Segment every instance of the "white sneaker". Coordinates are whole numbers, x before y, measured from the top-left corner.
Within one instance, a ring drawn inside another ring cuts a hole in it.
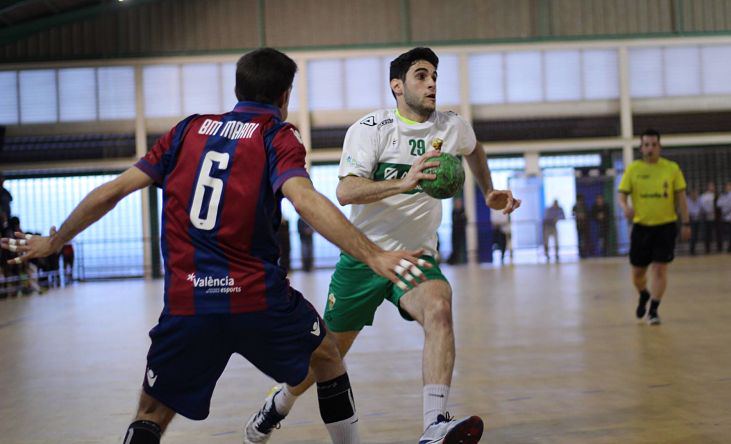
[[[256,413],[252,414],[245,427],[244,440],[244,444],[255,444],[266,443],[269,439],[274,429],[279,427],[280,422],[285,418],[285,415],[281,415],[276,411],[273,400],[275,395],[283,388],[279,386],[275,386],[269,393],[262,408]]]
[[[434,423],[427,427],[419,441],[419,444],[475,444],[479,442],[483,432],[483,422],[481,418],[477,416],[466,417],[460,420],[451,419],[448,412],[446,415],[439,415],[437,419]]]
[[[648,315],[647,323],[650,325],[659,325],[661,324],[661,320],[659,316],[655,313],[656,314],[652,314]]]

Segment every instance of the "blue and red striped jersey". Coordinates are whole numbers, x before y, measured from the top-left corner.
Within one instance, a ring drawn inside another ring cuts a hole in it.
[[[134,165],[151,177],[163,190],[163,200],[161,244],[165,269],[165,306],[162,313],[185,315],[220,313],[239,313],[260,311],[286,302],[289,295],[289,284],[285,270],[278,265],[279,249],[276,233],[281,222],[281,186],[288,179],[296,176],[309,177],[305,169],[305,150],[297,130],[293,125],[282,121],[278,107],[254,102],[239,102],[232,112],[216,115],[193,115],[183,120],[157,141],[154,147]]]

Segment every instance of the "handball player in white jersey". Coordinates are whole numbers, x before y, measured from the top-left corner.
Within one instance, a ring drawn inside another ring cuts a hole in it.
[[[421,191],[417,184],[423,179],[434,179],[435,175],[423,173],[425,168],[438,165],[432,158],[443,152],[464,157],[489,207],[509,214],[521,205],[509,190],[494,190],[484,151],[468,123],[455,113],[436,111],[438,57],[430,48],[415,48],[392,60],[390,67],[390,86],[396,101],[396,108],[379,110],[368,114],[351,126],[346,135],[339,170],[337,197],[341,205],[352,205],[350,221],[372,241],[385,249],[422,250],[421,270],[429,279],[413,289],[405,283],[398,285],[376,274],[363,263],[342,252],[330,284],[324,319],[342,354],[346,354],[363,327],[371,325],[377,308],[385,299],[395,306],[405,320],[418,322],[425,331],[423,356],[423,433],[418,443],[477,443],[481,437],[483,422],[477,415],[453,420],[446,411],[455,358],[455,343],[452,322],[452,290],[436,261],[437,229],[442,219],[442,202]],[[268,417],[281,418],[287,414],[296,400],[315,380],[309,377],[297,387],[284,386],[273,391],[265,401],[264,406],[247,424],[246,437],[253,443],[267,442],[275,424]]]

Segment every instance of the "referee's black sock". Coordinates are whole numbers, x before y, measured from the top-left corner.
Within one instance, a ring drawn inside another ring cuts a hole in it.
[[[652,299],[650,302],[649,316],[653,317],[657,317],[657,311],[661,301],[659,300]]]
[[[640,290],[638,304],[636,311],[636,316],[638,319],[642,319],[646,313],[647,309],[647,304],[650,299],[650,294],[646,289],[641,291]]]

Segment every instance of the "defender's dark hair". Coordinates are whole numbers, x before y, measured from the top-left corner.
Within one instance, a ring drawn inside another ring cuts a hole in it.
[[[647,128],[641,135],[640,139],[645,136],[648,136],[653,137],[651,136],[657,137],[658,142],[660,142],[661,135],[656,129]]]
[[[438,67],[439,60],[437,56],[430,48],[424,47],[416,47],[400,55],[390,63],[389,81],[395,79],[405,80],[406,74],[411,66],[417,61],[422,60],[429,62],[436,68]]]
[[[261,48],[243,55],[237,63],[235,93],[239,101],[244,100],[276,105],[284,92],[292,86],[294,76],[297,70],[297,64],[290,58],[281,52],[271,48]]]

